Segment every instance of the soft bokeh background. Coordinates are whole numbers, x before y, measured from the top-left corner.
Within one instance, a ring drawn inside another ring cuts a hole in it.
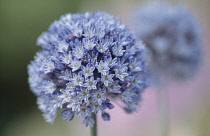
[[[132,11],[136,6],[146,2],[137,0],[81,0],[0,0],[0,88],[1,93],[0,98],[0,136],[85,136],[89,136],[89,129],[84,127],[80,118],[76,118],[71,122],[66,122],[58,117],[53,125],[47,124],[42,117],[40,112],[37,107],[36,103],[36,99],[28,87],[27,74],[27,66],[35,54],[40,48],[36,46],[36,39],[42,32],[47,30],[48,27],[54,20],[59,18],[62,14],[89,11],[105,10],[118,16],[129,26],[129,19]],[[210,37],[210,7],[210,0],[170,0],[174,2],[184,3],[195,15],[199,20],[203,28],[204,52],[204,62],[200,73],[193,79],[180,85],[180,84],[171,85],[169,90],[170,106],[170,136],[210,136],[210,70]],[[131,115],[126,115],[119,107],[111,111],[111,122],[106,122],[99,120],[99,136],[112,136],[116,135],[125,136],[157,136],[160,125],[158,122],[158,115],[157,94],[155,88],[150,87],[144,94],[144,100],[141,107],[138,112]]]

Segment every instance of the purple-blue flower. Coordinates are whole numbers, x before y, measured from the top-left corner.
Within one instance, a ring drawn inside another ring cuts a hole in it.
[[[38,39],[37,44],[43,48],[36,56],[28,67],[29,81],[31,89],[38,98],[37,101],[39,107],[47,121],[52,123],[54,121],[57,111],[62,110],[62,118],[68,121],[71,121],[75,115],[83,117],[83,124],[87,126],[93,126],[95,122],[91,115],[101,113],[102,118],[106,121],[111,119],[108,110],[114,108],[114,101],[119,100],[123,102],[125,111],[132,112],[136,110],[140,102],[142,93],[147,85],[147,80],[144,54],[145,54],[144,46],[140,41],[136,41],[133,36],[118,18],[105,12],[101,12],[91,13],[87,12],[83,14],[68,14],[63,16],[57,21],[51,24],[47,32],[43,33]]]

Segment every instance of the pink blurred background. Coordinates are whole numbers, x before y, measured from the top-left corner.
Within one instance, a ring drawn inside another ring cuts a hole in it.
[[[210,136],[210,85],[210,60],[209,62],[210,55],[210,15],[209,17],[210,9],[210,0],[171,0],[171,2],[185,4],[199,20],[203,30],[203,45],[204,58],[203,65],[199,73],[192,79],[181,84],[173,84],[168,87],[170,103],[170,132],[169,136]],[[116,105],[114,106],[117,107],[109,112],[111,116],[111,121],[105,122],[100,119],[98,125],[99,136],[157,136],[160,125],[158,119],[157,91],[155,87],[150,87],[144,92],[143,101],[137,113],[128,115]],[[42,117],[40,112],[36,107],[32,110],[24,114],[20,114],[8,123],[4,130],[3,136],[59,136],[57,135],[64,136],[84,136],[89,135],[89,128],[85,128],[82,124],[82,120],[77,117],[71,122],[66,122],[58,117],[53,125],[47,124]],[[120,17],[124,23],[131,27],[129,21],[131,13],[135,7],[143,3],[146,1],[130,0],[107,0],[101,1],[91,0],[89,1],[83,1],[79,3],[78,12],[103,10],[114,14]]]

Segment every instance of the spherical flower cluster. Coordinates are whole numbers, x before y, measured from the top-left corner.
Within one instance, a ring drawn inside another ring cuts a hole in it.
[[[62,118],[68,121],[71,121],[75,115],[80,115],[83,119],[83,124],[93,127],[95,121],[92,116],[94,114],[101,113],[101,117],[105,120],[110,120],[110,116],[105,110],[114,108],[113,102],[121,100],[124,107],[127,112],[132,112],[136,110],[141,100],[141,95],[147,84],[147,79],[145,75],[146,70],[145,67],[144,46],[141,42],[135,41],[132,35],[123,24],[121,24],[120,20],[110,14],[102,12],[91,13],[87,12],[83,14],[68,14],[60,18],[60,20],[56,21],[49,27],[48,32],[43,33],[38,39],[37,44],[42,47],[42,50],[36,54],[35,58],[28,67],[29,79],[29,83],[32,90],[38,98],[37,101],[39,108],[44,114],[46,121],[52,123],[56,115],[57,111],[62,110]]]
[[[154,78],[164,78],[183,81],[193,76],[198,70],[201,64],[201,43],[202,45],[201,38],[200,29],[196,21],[189,11],[185,7],[178,5],[173,6],[169,4],[161,2],[156,2],[154,3],[149,3],[138,8],[135,12],[135,16],[133,20],[133,23],[135,27],[137,37],[142,39],[149,51],[150,61],[150,69],[156,77]]]

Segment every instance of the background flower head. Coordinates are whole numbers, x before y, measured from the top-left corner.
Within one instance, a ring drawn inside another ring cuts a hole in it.
[[[197,73],[201,64],[202,56],[201,48],[202,44],[201,37],[200,28],[196,20],[188,10],[184,6],[180,5],[171,5],[167,3],[161,2],[154,2],[152,3],[148,3],[144,5],[139,7],[135,12],[135,16],[133,21],[135,28],[137,37],[142,39],[145,43],[150,55],[150,69],[153,73],[154,77],[158,79],[162,78],[166,78],[176,80],[185,80],[191,77]]]
[[[145,74],[146,70],[145,65],[145,52],[144,45],[139,41],[135,41],[132,35],[120,21],[119,19],[105,12],[99,12],[91,13],[87,12],[83,14],[68,14],[63,16],[57,21],[50,25],[48,32],[43,33],[38,39],[37,44],[42,47],[42,51],[38,52],[34,59],[28,67],[29,79],[30,86],[32,90],[38,98],[37,101],[39,108],[44,114],[46,121],[52,123],[58,110],[62,110],[62,118],[68,121],[71,121],[75,115],[79,115],[84,119],[83,124],[87,126],[93,126],[95,121],[90,115],[101,113],[102,117],[105,121],[110,120],[110,116],[107,112],[107,109],[113,109],[114,107],[113,102],[120,100],[124,105],[124,109],[129,113],[136,110],[141,100],[141,95],[144,89],[146,88],[148,79]]]

